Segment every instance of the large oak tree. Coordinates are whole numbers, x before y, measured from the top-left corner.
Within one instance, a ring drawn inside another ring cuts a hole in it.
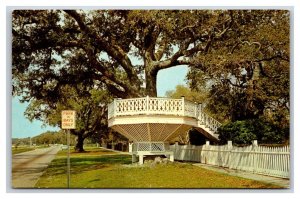
[[[41,100],[55,106],[63,94],[62,88],[66,85],[76,87],[79,83],[82,89],[88,90],[103,86],[115,97],[128,98],[148,95],[157,96],[156,83],[157,75],[160,70],[180,65],[187,65],[191,68],[189,75],[190,85],[192,89],[205,90],[210,90],[211,108],[213,112],[222,113],[222,118],[229,118],[233,120],[259,116],[267,109],[272,111],[289,110],[289,30],[289,12],[284,10],[89,10],[15,10],[12,15],[12,58],[13,94],[22,96],[24,101]]]
[[[13,14],[12,32],[13,36],[13,93],[18,94],[23,93],[24,100],[28,100],[33,97],[38,99],[43,98],[54,100],[59,96],[61,85],[82,83],[86,85],[96,84],[101,81],[106,84],[108,90],[114,95],[122,98],[142,96],[147,95],[156,96],[156,79],[159,70],[185,64],[192,66],[196,64],[195,59],[200,55],[204,56],[215,48],[215,43],[225,41],[235,30],[235,26],[240,25],[238,20],[242,15],[243,11],[211,10],[95,10],[91,11],[73,10],[15,10]]]

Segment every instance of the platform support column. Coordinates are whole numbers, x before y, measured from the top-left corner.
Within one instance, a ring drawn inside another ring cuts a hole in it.
[[[143,163],[143,154],[139,154],[139,164],[142,165]]]
[[[133,163],[137,162],[137,158],[135,154],[132,154],[132,163]]]
[[[133,143],[129,143],[129,153],[132,153],[133,151]]]
[[[174,153],[170,154],[170,161],[173,162],[174,162],[174,154],[172,154]]]

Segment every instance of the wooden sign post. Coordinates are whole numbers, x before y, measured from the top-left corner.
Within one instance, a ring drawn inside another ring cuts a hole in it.
[[[76,127],[76,112],[73,110],[63,110],[61,113],[61,128],[67,130],[67,144],[68,148],[67,163],[67,185],[69,189],[70,187],[70,129],[75,129]]]

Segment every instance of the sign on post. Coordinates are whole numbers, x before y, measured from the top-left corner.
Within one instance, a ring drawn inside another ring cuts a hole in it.
[[[67,129],[67,145],[68,147],[67,164],[67,185],[69,189],[70,187],[70,165],[71,167],[70,160],[70,130],[68,130],[69,129],[75,129],[76,127],[76,112],[72,110],[63,110],[61,113],[61,128],[63,129]]]
[[[62,118],[61,123],[61,128],[64,129],[75,129],[76,127],[76,112],[72,110],[63,110],[61,113]]]

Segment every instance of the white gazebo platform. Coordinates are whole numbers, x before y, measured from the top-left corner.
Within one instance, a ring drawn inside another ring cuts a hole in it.
[[[180,99],[149,97],[148,96],[143,98],[121,99],[115,99],[108,107],[108,126],[126,137],[133,142],[132,149],[133,161],[135,161],[137,155],[139,158],[139,163],[143,165],[143,157],[146,155],[164,155],[170,158],[172,162],[174,159],[173,152],[169,150],[169,141],[170,141],[178,136],[184,135],[189,129],[193,127],[210,139],[213,140],[218,140],[217,129],[221,124],[203,111],[201,104],[197,104],[184,99],[184,96]]]

